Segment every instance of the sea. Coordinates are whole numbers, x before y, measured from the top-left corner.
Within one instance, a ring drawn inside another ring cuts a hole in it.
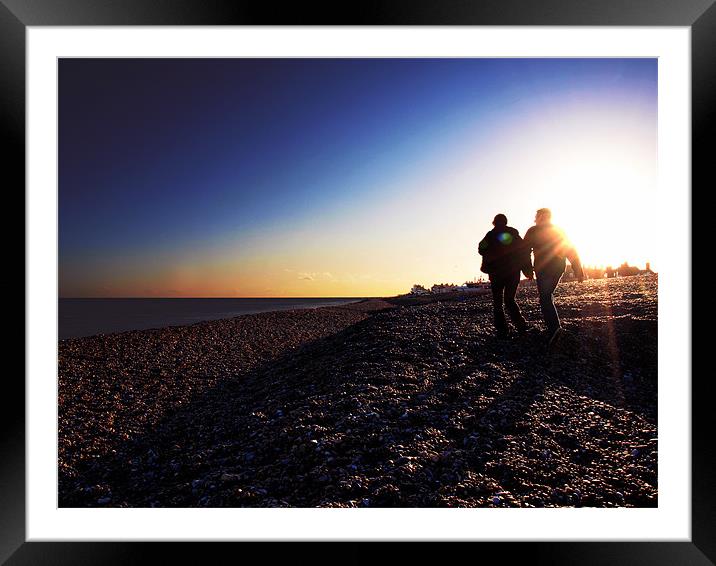
[[[60,298],[58,309],[58,336],[60,340],[101,334],[175,326],[188,325],[203,321],[235,317],[241,315],[265,312],[344,305],[362,300],[358,298],[163,298],[70,299]]]

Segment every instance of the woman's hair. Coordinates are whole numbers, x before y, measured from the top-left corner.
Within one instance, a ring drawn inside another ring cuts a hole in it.
[[[507,216],[501,213],[495,216],[493,220],[493,225],[497,227],[498,226],[506,226],[507,224]]]

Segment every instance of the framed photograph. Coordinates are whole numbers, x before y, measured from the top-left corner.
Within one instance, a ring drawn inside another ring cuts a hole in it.
[[[708,433],[713,427],[706,386],[691,378],[691,185],[705,182],[707,137],[712,133],[716,9],[707,0],[666,7],[616,1],[582,10],[563,2],[472,5],[372,4],[353,19],[310,8],[276,14],[260,8],[182,2],[158,6],[132,2],[2,2],[1,6],[3,131],[10,144],[8,164],[25,188],[26,234],[25,382],[9,379],[2,431],[1,558],[11,564],[154,561],[156,553],[191,562],[222,551],[215,545],[147,545],[142,542],[341,542],[327,553],[307,545],[275,545],[261,552],[362,563],[380,556],[444,560],[445,546],[371,544],[377,542],[483,542],[471,551],[548,563],[715,563],[713,466]]]

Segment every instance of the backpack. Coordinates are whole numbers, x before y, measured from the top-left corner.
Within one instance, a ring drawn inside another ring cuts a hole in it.
[[[490,271],[491,256],[494,254],[491,254],[494,243],[494,238],[491,238],[491,232],[488,232],[483,239],[479,242],[478,247],[478,252],[482,257],[480,271],[484,273],[489,275]]]

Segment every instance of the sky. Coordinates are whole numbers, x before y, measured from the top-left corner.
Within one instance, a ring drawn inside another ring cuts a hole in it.
[[[498,212],[523,234],[532,225],[536,208],[551,207],[554,223],[564,229],[586,265],[659,264],[652,242],[656,233],[657,123],[657,59],[100,59],[59,60],[59,289],[61,297],[354,297],[387,296],[407,292],[413,284],[461,283],[481,276],[477,245]]]

